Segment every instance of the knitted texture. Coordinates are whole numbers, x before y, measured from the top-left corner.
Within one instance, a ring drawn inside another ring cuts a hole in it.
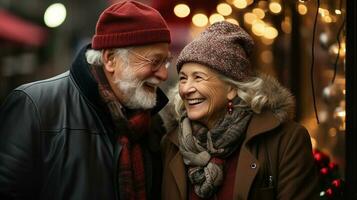
[[[178,134],[180,149],[184,162],[187,167],[187,174],[190,181],[194,188],[194,192],[200,197],[206,199],[210,197],[217,192],[218,188],[222,185],[224,177],[224,167],[225,159],[238,149],[239,149],[244,139],[247,127],[253,113],[248,109],[234,109],[231,114],[228,113],[218,121],[216,125],[212,129],[208,130],[208,128],[198,122],[192,121],[188,118],[186,112],[181,116],[180,127]],[[237,105],[239,101],[239,98],[234,99],[234,104]]]
[[[244,81],[254,73],[250,66],[249,57],[253,48],[254,44],[253,40],[249,34],[240,27],[234,24],[223,21],[214,23],[203,32],[195,39],[186,46],[181,52],[178,58],[177,65],[177,71],[179,72],[183,64],[192,62],[201,64],[211,68],[228,77],[238,81]]]
[[[171,42],[169,29],[164,19],[157,10],[141,3],[134,1],[121,1],[121,2],[114,4],[103,11],[98,20],[95,34],[92,39],[92,48],[95,49],[116,48],[130,46],[144,45],[163,42],[167,44]]]

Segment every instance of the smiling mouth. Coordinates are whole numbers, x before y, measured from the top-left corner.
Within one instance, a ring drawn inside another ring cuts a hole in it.
[[[144,85],[148,87],[155,88],[158,86],[156,84],[148,83],[147,81]]]
[[[148,83],[144,83],[142,86],[147,92],[154,93],[156,90],[157,86],[155,85],[150,84]]]
[[[201,103],[206,99],[200,98],[196,98],[194,99],[188,99],[186,100],[189,106],[190,105],[196,105]]]

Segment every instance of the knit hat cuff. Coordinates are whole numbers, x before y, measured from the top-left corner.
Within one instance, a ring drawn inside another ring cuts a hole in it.
[[[96,35],[93,37],[92,44],[92,48],[95,49],[116,48],[130,46],[144,45],[148,44],[164,42],[170,43],[171,42],[170,33],[168,29],[155,29],[138,31],[125,33],[110,34],[100,35]]]

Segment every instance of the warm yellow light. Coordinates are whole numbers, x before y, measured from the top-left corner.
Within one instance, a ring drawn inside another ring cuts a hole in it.
[[[65,20],[66,18],[66,13],[67,15],[66,9],[64,5],[60,3],[54,3],[47,8],[44,14],[44,21],[47,26],[53,28],[60,26]]]
[[[345,42],[341,42],[340,45],[340,57],[344,57],[346,53],[346,43]]]
[[[315,138],[311,137],[310,136],[311,145],[312,143],[312,147],[314,150],[317,146],[317,140]]]
[[[282,9],[281,5],[277,2],[270,2],[269,7],[269,8],[271,12],[276,14],[280,13]]]
[[[230,5],[226,3],[221,3],[217,5],[217,9],[216,7],[218,13],[224,16],[227,16],[231,14],[232,13],[232,9]]]
[[[211,24],[212,24],[216,22],[223,21],[225,20],[223,16],[217,13],[212,14],[209,18],[210,25]]]
[[[318,11],[319,9],[319,13],[322,17],[327,16],[329,15],[329,11],[328,10],[323,8],[319,8]]]
[[[239,9],[243,9],[247,7],[248,5],[246,0],[234,0],[233,3],[233,5]]]
[[[265,31],[265,23],[261,20],[254,20],[252,26],[252,31],[255,35],[259,36],[263,36]]]
[[[303,4],[299,4],[298,7],[298,12],[300,15],[304,15],[307,14],[308,8],[307,10],[307,6]]]
[[[275,40],[264,38],[266,37],[261,37],[261,40],[263,44],[267,45],[271,45],[274,41]]]
[[[259,18],[262,19],[265,17],[265,13],[263,9],[259,8],[254,8],[252,12]]]
[[[244,14],[244,19],[245,23],[250,24],[252,24],[255,19],[256,21],[257,17],[255,14],[251,13],[247,12],[249,13]]]
[[[273,60],[273,56],[272,51],[268,50],[265,50],[261,53],[260,57],[263,62],[269,64],[270,62],[271,64]]]
[[[323,17],[323,21],[327,23],[331,23],[332,21],[332,19],[330,15],[327,15]]]
[[[291,33],[291,29],[292,29],[291,25],[291,21],[289,17],[285,17],[284,21],[281,23],[281,28],[284,33],[289,34]]]
[[[185,4],[177,4],[174,8],[174,12],[176,16],[182,18],[186,17],[190,14],[190,10],[189,6],[188,6]]]
[[[332,137],[335,137],[337,135],[337,131],[336,128],[331,128],[328,130],[328,134]]]
[[[232,18],[227,18],[226,21],[231,23],[234,24],[238,25],[239,27],[239,23],[236,19]]]
[[[346,112],[343,110],[337,112],[337,116],[342,118],[346,116]]]
[[[197,14],[196,14],[192,17],[192,21],[195,26],[202,27],[206,26],[208,22],[208,18],[205,14],[199,13]]]
[[[264,37],[268,39],[274,39],[278,36],[278,32],[274,27],[268,26],[269,27],[265,27],[264,33]]]
[[[342,14],[341,10],[337,9],[335,9],[335,14],[340,15]]]
[[[331,45],[329,49],[329,52],[332,54],[337,55],[339,50],[338,45],[336,42],[335,44]]]

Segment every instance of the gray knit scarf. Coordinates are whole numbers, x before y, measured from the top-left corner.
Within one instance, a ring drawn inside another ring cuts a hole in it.
[[[250,109],[235,108],[232,114],[226,114],[220,121],[216,123],[215,127],[209,130],[203,125],[197,122],[189,120],[185,111],[181,117],[180,122],[179,138],[180,150],[185,163],[188,167],[188,176],[191,183],[194,187],[194,190],[197,195],[202,198],[207,198],[213,195],[217,191],[218,187],[222,184],[224,176],[223,170],[224,160],[236,150],[239,149],[244,139],[247,127],[253,113]],[[234,104],[236,106],[236,98]]]

